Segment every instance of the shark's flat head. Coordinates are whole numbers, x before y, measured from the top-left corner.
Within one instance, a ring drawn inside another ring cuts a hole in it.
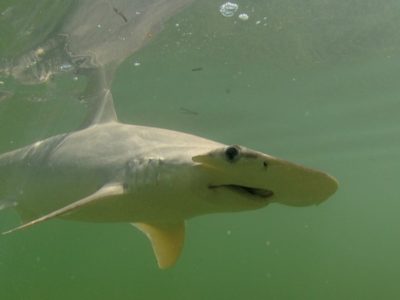
[[[323,202],[337,190],[338,184],[334,178],[322,172],[308,168],[252,150],[236,145],[216,149],[202,155],[193,156],[193,161],[199,163],[198,167],[204,170],[210,179],[208,187],[213,193],[229,193],[217,205],[226,206],[227,210],[242,210],[259,208],[273,202],[294,206],[307,206]]]

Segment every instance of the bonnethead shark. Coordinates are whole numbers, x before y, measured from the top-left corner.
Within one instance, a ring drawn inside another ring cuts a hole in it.
[[[114,71],[119,63],[146,43],[146,38],[158,23],[193,0],[157,1],[119,1],[117,6],[112,6],[106,1],[86,1],[87,9],[77,11],[64,26],[62,36],[68,36],[68,42],[59,49],[68,49],[76,70],[88,69],[88,112],[82,126],[76,131],[47,138],[25,147],[0,155],[0,209],[13,206],[21,218],[23,224],[6,232],[10,233],[55,218],[93,222],[130,222],[147,235],[151,243],[160,268],[167,268],[173,265],[180,255],[184,241],[185,221],[196,216],[213,213],[233,212],[260,209],[274,202],[292,206],[305,206],[322,203],[337,190],[338,184],[336,180],[325,173],[237,145],[228,145],[185,133],[165,129],[124,124],[118,121],[110,88]],[[120,37],[116,32],[137,43],[124,41],[114,46],[112,36]],[[18,78],[26,72],[16,67],[9,73]],[[108,29],[98,33],[95,24],[106,24]],[[33,53],[46,52],[46,46],[41,48]],[[54,38],[46,44],[53,45]]]
[[[91,121],[86,121],[86,127],[73,132],[54,136],[0,156],[0,206],[13,206],[23,221],[22,225],[6,232],[8,233],[55,218],[94,222],[130,222],[146,234],[150,240],[160,268],[166,268],[174,264],[179,256],[184,242],[185,221],[196,216],[213,213],[232,212],[258,209],[275,202],[292,206],[305,206],[322,203],[337,190],[338,184],[334,178],[322,172],[304,167],[278,158],[237,145],[227,145],[190,134],[164,129],[125,124],[118,122],[114,108],[112,94],[108,88],[98,92],[100,105],[96,114],[89,114]]]

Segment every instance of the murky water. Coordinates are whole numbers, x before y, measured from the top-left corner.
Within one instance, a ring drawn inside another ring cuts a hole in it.
[[[229,144],[240,144],[326,171],[336,176],[340,182],[339,191],[328,201],[316,207],[296,208],[275,205],[253,212],[204,216],[189,221],[183,255],[174,268],[166,271],[158,270],[149,244],[143,235],[127,224],[91,224],[53,220],[20,232],[0,237],[0,299],[7,299],[365,299],[395,299],[400,292],[397,282],[400,270],[400,247],[399,194],[397,190],[400,144],[399,56],[400,2],[387,0],[309,1],[234,1],[239,7],[230,18],[220,13],[222,3],[208,0],[197,2],[171,17],[158,35],[154,35],[146,46],[124,60],[117,70],[112,86],[117,112],[122,122],[163,127],[192,133]],[[24,84],[4,73],[0,78],[0,154],[57,133],[73,130],[82,122],[87,104],[80,96],[88,83],[84,75],[64,70],[42,84]],[[7,66],[16,62],[10,59],[37,48],[65,17],[65,11],[75,3],[45,1],[25,7],[25,11],[13,1],[2,1],[0,7],[0,42],[0,61]],[[18,224],[18,217],[7,209],[0,214],[0,229],[4,230]],[[24,14],[32,18],[11,26],[11,21]],[[48,29],[45,33],[29,23]],[[248,14],[248,19],[239,18],[239,14]]]

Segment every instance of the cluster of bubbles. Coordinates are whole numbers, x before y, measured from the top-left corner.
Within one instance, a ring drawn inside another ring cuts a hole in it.
[[[226,2],[220,6],[220,12],[222,16],[227,17],[232,17],[235,15],[239,8],[239,5],[235,3],[231,2]],[[249,17],[246,13],[243,13],[239,14],[238,18],[244,21],[248,20],[249,18]]]

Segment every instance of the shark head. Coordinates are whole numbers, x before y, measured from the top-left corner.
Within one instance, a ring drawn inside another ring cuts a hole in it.
[[[192,157],[193,162],[198,163],[198,167],[207,173],[208,183],[208,189],[215,194],[223,194],[223,197],[218,197],[218,205],[225,207],[227,211],[235,211],[255,209],[263,207],[270,203],[275,202],[291,206],[307,206],[320,203],[327,199],[337,190],[338,186],[336,179],[323,172],[304,167],[269,155],[236,145],[217,148],[209,152]]]

